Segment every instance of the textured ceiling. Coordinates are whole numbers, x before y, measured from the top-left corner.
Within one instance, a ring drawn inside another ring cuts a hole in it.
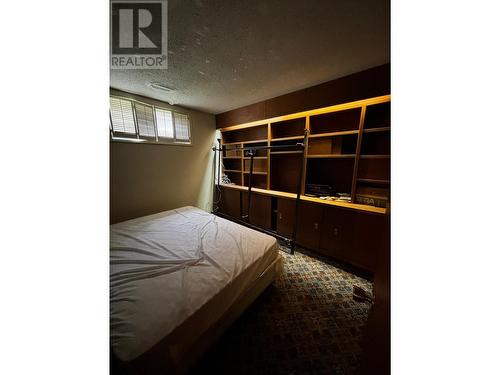
[[[389,62],[389,31],[390,13],[388,0],[301,0],[229,0],[225,1],[207,0],[168,0],[169,7],[168,42],[168,70],[111,70],[111,87],[215,114],[297,90]],[[151,81],[160,82],[175,90],[170,93],[157,92],[146,85]]]

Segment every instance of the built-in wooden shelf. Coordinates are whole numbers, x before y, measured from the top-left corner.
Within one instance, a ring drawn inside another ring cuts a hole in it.
[[[387,209],[373,206],[354,203],[339,201],[330,201],[319,199],[321,198],[309,197],[304,195],[300,195],[300,200],[319,204],[343,207],[355,210],[376,213],[381,214],[385,214],[387,211]],[[252,192],[265,195],[289,199],[296,199],[297,195],[296,194],[280,191],[270,190],[252,187]],[[231,184],[222,184],[219,186],[242,191],[248,191],[248,187],[239,185]]]
[[[384,184],[389,184],[390,182],[389,180],[373,179],[366,179],[360,178],[356,180],[359,182],[368,183],[377,184],[386,185]]]
[[[355,158],[356,155],[354,154],[309,154],[308,153],[307,158]]]
[[[243,147],[255,147],[254,173],[257,183],[252,191],[277,197],[295,199],[295,192],[299,182],[302,194],[306,193],[306,186],[313,184],[332,186],[332,193],[349,193],[353,202],[328,201],[317,198],[301,196],[301,200],[320,204],[346,207],[368,212],[387,213],[386,209],[368,205],[355,203],[358,193],[390,189],[390,95],[385,95],[342,104],[234,125],[221,129],[222,143],[227,152],[224,162],[230,169],[226,170],[231,179],[240,185],[230,185],[228,188],[246,190],[246,187],[238,188],[248,182],[250,157]],[[308,130],[306,149],[301,149],[293,145],[305,141],[304,132]],[[260,145],[282,145],[291,147],[277,148],[259,148]]]
[[[360,155],[360,158],[367,159],[389,159],[390,157],[390,155]]]
[[[310,138],[331,137],[336,136],[349,135],[354,134],[358,134],[359,132],[359,130],[350,130],[346,131],[342,131],[336,132],[324,133],[310,134],[309,137]]]
[[[222,145],[226,146],[230,146],[237,145],[241,146],[244,144],[263,143],[267,143],[268,140],[266,139],[256,139],[258,140],[253,140],[234,142],[230,142],[228,143],[222,142]],[[237,147],[236,149],[238,149]]]
[[[272,137],[271,142],[282,141],[293,140],[304,139],[304,136],[291,136],[291,137],[273,138]]]
[[[374,213],[385,214],[388,210],[385,208],[377,207],[369,205],[366,205],[341,201],[333,201],[323,200],[319,198],[310,197],[301,195],[301,200],[316,203],[325,205],[338,206],[352,209],[360,211],[370,212]]]
[[[266,139],[262,139],[246,141],[240,143],[246,144],[261,143],[267,143],[267,137]]]
[[[267,175],[267,172],[257,171],[253,171],[253,174],[256,175]],[[245,171],[242,173],[248,174],[251,172],[249,171]]]
[[[376,128],[370,128],[364,129],[364,133],[379,132],[386,131],[390,131],[391,128],[389,127],[378,127]]]
[[[269,154],[274,155],[292,154],[302,154],[302,151],[273,151]]]
[[[234,184],[224,184],[218,179],[220,196],[215,206],[225,217],[241,219],[247,213],[248,222],[253,226],[277,232],[280,236],[290,237],[295,231],[295,239],[300,246],[373,272],[377,269],[375,253],[387,243],[388,215],[390,211],[391,141],[390,94],[351,102],[234,125],[220,129],[223,144],[232,160],[220,160],[231,170],[226,175]],[[343,193],[351,197],[350,201],[322,199],[314,194],[305,194],[314,191],[315,187],[324,187],[323,195],[339,196]],[[251,154],[244,149],[254,148],[253,175],[249,175]],[[248,204],[250,178],[252,195]],[[304,142],[303,147],[295,145]]]

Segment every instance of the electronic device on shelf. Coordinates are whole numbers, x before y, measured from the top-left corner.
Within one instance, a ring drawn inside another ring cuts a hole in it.
[[[324,196],[331,196],[334,194],[333,189],[331,186],[322,184],[306,184],[305,194],[309,196],[317,197]]]

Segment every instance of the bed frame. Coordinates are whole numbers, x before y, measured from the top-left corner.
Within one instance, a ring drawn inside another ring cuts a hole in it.
[[[250,224],[250,212],[252,192],[252,183],[254,159],[257,150],[300,150],[302,153],[302,159],[304,159],[305,150],[308,139],[309,131],[305,129],[303,142],[289,145],[252,146],[242,147],[236,148],[242,152],[247,151],[250,158],[250,166],[248,182],[247,207],[247,213],[242,215],[240,219],[233,218],[218,212],[218,208],[215,203],[217,200],[215,197],[215,190],[213,199],[214,205],[212,212],[214,214],[264,233],[285,241],[290,249],[290,253],[294,254],[296,242],[297,228],[301,190],[301,183],[304,172],[304,166],[302,162],[297,185],[295,203],[295,213],[293,230],[291,237],[285,237],[280,235],[275,232]],[[217,155],[219,151],[218,166],[217,189],[220,185],[221,161],[221,154],[224,150],[221,144],[221,139],[217,139],[218,143],[218,147],[213,147],[214,155],[214,172]]]
[[[277,277],[282,272],[283,264],[281,256],[279,252],[276,258],[244,292],[240,294],[231,307],[204,332],[200,336],[196,329],[197,323],[206,318],[206,308],[200,309],[161,341],[145,353],[130,362],[123,362],[114,357],[111,349],[111,375],[128,374],[186,374],[213,345],[227,329],[245,310]],[[206,304],[218,305],[219,301],[225,298],[224,289]]]

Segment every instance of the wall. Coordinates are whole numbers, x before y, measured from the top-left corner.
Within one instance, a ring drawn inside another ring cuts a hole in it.
[[[119,142],[110,142],[110,217],[111,223],[117,222],[187,205],[192,205],[210,211],[212,199],[212,184],[213,152],[211,148],[213,144],[215,135],[215,117],[209,114],[169,105],[165,103],[111,89],[111,93],[126,96],[168,108],[177,109],[190,115],[191,124],[192,146],[144,144]]]
[[[390,64],[385,64],[321,84],[280,96],[216,115],[217,128],[225,127],[248,122],[324,107],[382,95],[390,94]]]

